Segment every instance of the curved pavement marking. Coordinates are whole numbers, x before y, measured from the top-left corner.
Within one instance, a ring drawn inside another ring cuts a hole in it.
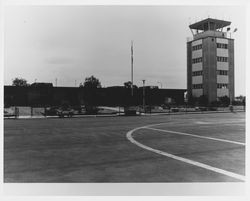
[[[142,148],[155,153],[166,156],[167,157],[180,161],[193,165],[199,167],[212,171],[218,173],[244,181],[245,181],[245,176],[231,172],[221,169],[208,165],[195,161],[185,158],[181,157],[165,152],[158,150],[142,144],[135,140],[132,136],[133,132],[137,131],[138,130],[148,128],[148,126],[142,126],[144,127],[139,127],[134,129],[127,132],[126,136],[129,141],[134,144]]]
[[[245,146],[245,143],[238,142],[234,141],[227,140],[218,138],[214,138],[210,137],[202,136],[192,134],[180,132],[175,131],[165,130],[155,128],[147,127],[147,126],[143,128],[148,129],[159,131],[162,132],[172,133],[180,135],[184,135],[189,136],[200,138],[212,140],[224,142],[235,144],[241,145]]]
[[[234,141],[227,140],[219,138],[214,138],[210,137],[202,136],[191,134],[181,132],[166,130],[159,129],[155,128],[151,128],[151,127],[156,126],[167,124],[170,122],[162,122],[164,123],[152,124],[146,126],[140,127],[146,129],[158,130],[156,131],[166,132],[178,134],[183,135],[191,136],[201,138],[213,140],[225,142],[230,143],[236,144],[240,145],[245,146],[245,143],[238,142]]]

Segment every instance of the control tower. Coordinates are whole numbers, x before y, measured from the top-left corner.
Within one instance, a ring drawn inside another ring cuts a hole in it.
[[[231,39],[231,35],[229,26],[232,22],[209,18],[208,18],[207,19],[200,21],[190,25],[189,27],[192,33],[193,38],[187,42],[187,80],[188,98],[195,97],[199,97],[203,95],[207,98],[209,103],[218,100],[219,97],[225,96],[229,97],[231,101],[234,99],[234,39]]]

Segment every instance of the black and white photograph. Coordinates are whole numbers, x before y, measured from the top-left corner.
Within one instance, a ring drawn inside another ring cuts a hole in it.
[[[134,195],[155,195],[154,190],[162,195],[187,195],[189,191],[188,184],[202,187],[210,184],[210,193],[207,188],[204,194],[190,187],[190,194],[195,195],[221,194],[226,196],[231,194],[244,195],[246,181],[246,120],[247,42],[247,2],[241,4],[177,5],[140,4],[136,5],[96,4],[91,5],[59,4],[4,4],[3,33],[3,136],[3,185],[10,186],[8,192],[13,191],[21,184],[34,188],[34,184],[42,184],[52,191],[51,185],[83,185],[87,195],[103,195],[106,187],[113,184],[114,188],[106,191],[108,195],[127,194],[122,185],[132,188]],[[132,187],[143,184],[147,187],[144,191]],[[89,190],[92,185],[101,185],[103,188]]]

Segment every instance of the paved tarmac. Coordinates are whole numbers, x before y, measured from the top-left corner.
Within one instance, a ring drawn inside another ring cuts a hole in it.
[[[221,113],[153,116],[82,118],[16,119],[4,119],[4,182],[54,182],[58,183],[65,182],[157,182],[242,182],[243,180],[188,163],[147,150],[131,142],[127,137],[127,133],[135,128],[162,123],[149,129],[139,129],[133,133],[133,139],[145,146],[176,156],[200,163],[245,177],[245,113],[240,113]],[[236,144],[192,136],[178,135],[172,132],[178,132],[207,137],[222,139],[242,143]]]

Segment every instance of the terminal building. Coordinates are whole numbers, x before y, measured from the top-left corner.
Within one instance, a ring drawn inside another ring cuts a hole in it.
[[[231,33],[229,33],[231,22],[222,20],[207,18],[207,19],[200,21],[190,25],[189,27],[192,33],[193,38],[187,41],[187,84],[188,98],[204,96],[207,97],[208,103],[218,100],[220,96],[221,97],[225,96],[229,97],[231,101],[234,100],[234,39],[231,38]]]

